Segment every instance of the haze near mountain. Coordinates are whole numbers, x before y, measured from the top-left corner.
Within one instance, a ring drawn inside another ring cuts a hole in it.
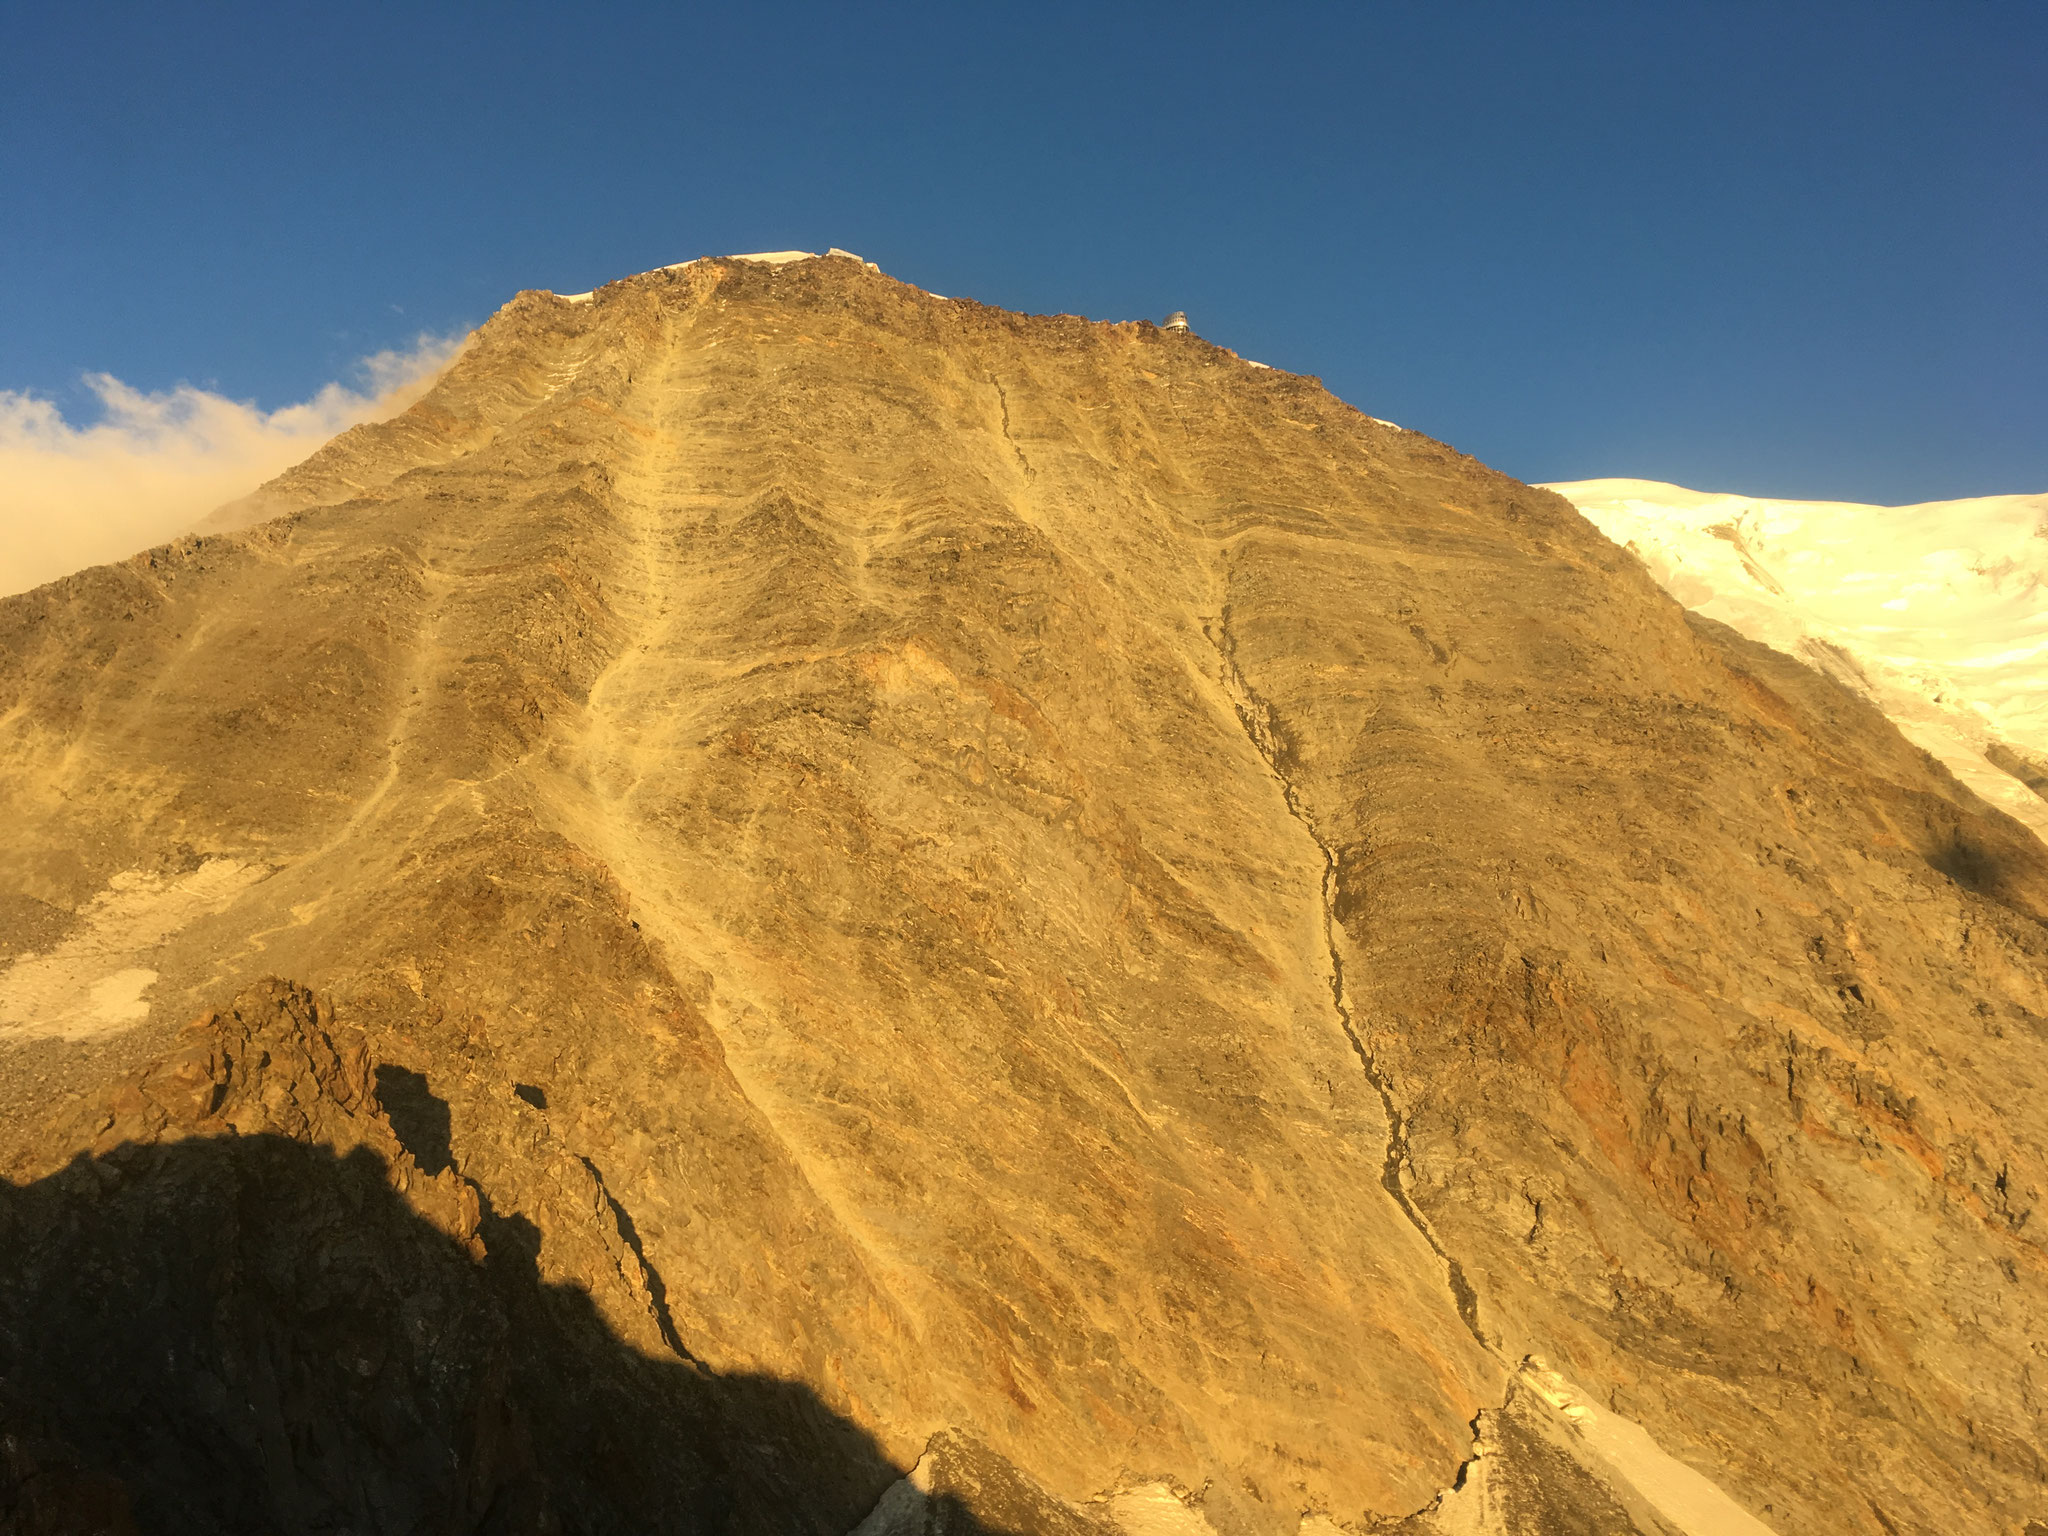
[[[1,1412],[35,1431],[43,1496],[129,1509],[149,1528],[558,1529],[1854,1533],[2021,1530],[2048,1516],[2039,1433],[2048,1309],[2040,1093],[2048,1081],[2048,853],[1834,680],[1685,610],[1565,502],[1192,336],[944,301],[841,257],[690,262],[572,299],[521,293],[403,416],[343,434],[243,510],[268,519],[0,601],[0,792],[11,1268],[0,1273]]]

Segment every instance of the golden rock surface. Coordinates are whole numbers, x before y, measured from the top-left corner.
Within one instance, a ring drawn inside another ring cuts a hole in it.
[[[2048,1515],[2048,1227],[2031,1219],[2048,1185],[2048,853],[1827,680],[1683,611],[1564,502],[1189,335],[943,301],[834,257],[771,267],[712,260],[613,283],[582,304],[524,292],[483,328],[433,392],[395,421],[351,430],[240,510],[271,517],[0,601],[0,1146],[24,1188],[106,1134],[181,1024],[269,974],[293,978],[448,1107],[450,1177],[488,1212],[533,1223],[543,1277],[585,1289],[621,1338],[722,1375],[802,1384],[901,1471],[938,1464],[963,1488],[1016,1484],[1107,1531],[1168,1496],[1216,1532],[1684,1529],[1627,1489],[1596,1496],[1525,1361],[1606,1405],[1779,1533],[2018,1531]],[[1502,1494],[1477,1515],[1450,1489],[1489,1463]],[[457,1243],[490,1244],[475,1216],[435,1218]],[[862,1483],[831,1516],[850,1530],[875,1492]]]

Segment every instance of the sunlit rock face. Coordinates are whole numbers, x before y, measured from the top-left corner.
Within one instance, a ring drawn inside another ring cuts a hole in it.
[[[627,1505],[544,1448],[486,1456],[442,1421],[537,1425],[541,1399],[477,1350],[454,1383],[307,1395],[251,1497],[303,1511],[379,1404],[452,1447],[468,1492],[377,1495],[487,1529],[495,1498],[595,1527],[680,1508],[702,1529],[1199,1531],[2016,1530],[2042,1511],[2043,1088],[2048,1086],[2048,855],[1837,682],[1685,610],[1568,504],[1189,335],[944,301],[838,257],[688,263],[568,299],[522,293],[403,416],[346,433],[242,510],[269,519],[0,602],[0,1068],[25,1255],[92,1241],[99,1188],[159,1189],[121,1222],[175,1206],[196,1151],[125,1167],[120,1146],[213,1145],[240,1125],[336,1156],[399,1199],[377,1230],[451,1298],[477,1265],[509,1333],[587,1297],[540,1353],[647,1420],[613,1444]],[[233,1288],[270,1239],[260,1217],[176,1273],[289,1319],[297,1291]],[[120,1479],[122,1425],[80,1393],[40,1432],[89,1474]],[[174,1031],[274,974],[304,984],[201,1026],[204,1050]],[[353,1199],[321,1163],[286,1162],[318,1211]],[[773,1469],[779,1444],[833,1469],[814,1494]],[[233,1039],[308,1039],[239,1069]],[[219,1345],[227,1402],[255,1364]],[[165,1508],[146,1468],[122,1496]]]

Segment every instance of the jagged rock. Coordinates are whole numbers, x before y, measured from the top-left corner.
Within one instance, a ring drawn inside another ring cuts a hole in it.
[[[589,1265],[566,1283],[542,1271],[609,1248],[617,1233],[601,1202],[536,1158],[529,1200],[547,1226],[493,1208],[450,1166],[427,1178],[379,1103],[365,1042],[302,989],[271,981],[190,1027],[166,1061],[119,1083],[41,1139],[44,1150],[80,1148],[40,1178],[24,1167],[0,1197],[0,1368],[0,1529],[29,1532],[397,1531],[522,1533],[675,1530],[843,1533],[894,1473],[871,1442],[794,1384],[717,1375],[660,1347],[637,1348],[609,1324],[647,1303],[642,1271]]]
[[[2048,855],[1826,678],[1687,615],[1564,503],[1189,335],[941,302],[837,256],[777,265],[704,261],[606,286],[584,303],[521,294],[405,416],[352,431],[262,493],[283,516],[0,601],[1,1038],[12,1165],[39,1168],[48,1108],[145,1128],[155,1157],[240,1158],[211,1130],[162,1140],[223,1077],[167,1032],[273,971],[314,987],[359,1040],[281,1074],[334,1082],[313,1100],[226,1095],[271,1128],[242,1139],[362,1170],[453,1278],[515,1253],[539,1295],[585,1295],[577,1382],[651,1361],[680,1381],[788,1383],[846,1470],[822,1504],[846,1531],[950,1429],[1078,1520],[1116,1521],[1115,1495],[1162,1486],[1223,1536],[1439,1519],[1481,1438],[1526,1472],[1522,1520],[1603,1519],[1626,1502],[1575,1449],[1518,1427],[1522,1361],[1533,1355],[1782,1534],[2021,1529],[2048,1501],[2038,1429],[2048,1318],[2041,1093],[2048,1084]],[[31,1201],[126,1200],[111,1149],[26,1186]],[[493,1466],[544,1454],[508,1427]]]

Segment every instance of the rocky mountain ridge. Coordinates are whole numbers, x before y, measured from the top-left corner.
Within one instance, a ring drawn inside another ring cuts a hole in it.
[[[163,1074],[184,1021],[246,995],[362,1042],[336,1131],[264,1120],[291,1147],[367,1147],[390,1250],[515,1271],[493,1316],[599,1391],[652,1392],[637,1413],[699,1472],[626,1443],[609,1496],[576,1481],[519,1406],[532,1454],[457,1453],[469,1489],[376,1483],[354,1413],[508,1423],[481,1343],[466,1392],[429,1403],[402,1372],[361,1402],[311,1388],[256,1493],[286,1526],[432,1508],[443,1529],[629,1528],[646,1508],[687,1508],[700,1527],[1210,1530],[2020,1532],[2044,1514],[2039,1419],[2047,1269],[2034,1212],[2048,1175],[2033,1099],[2048,1072],[2048,853],[1831,681],[1683,610],[1564,502],[1189,335],[939,300],[838,256],[780,264],[702,261],[608,285],[581,303],[522,293],[401,418],[350,431],[264,491],[266,520],[0,601],[0,808],[9,830],[0,1008],[22,1252],[90,1240],[95,1187],[162,1131],[117,1107]],[[82,1401],[43,1427],[87,1478],[120,1478],[127,1421]],[[302,1306],[303,1286],[246,1296],[227,1283],[195,1341],[248,1378],[226,1317]],[[154,1529],[209,1529],[209,1514],[147,1469],[123,1484]],[[733,1459],[780,1436],[834,1474],[805,1491]],[[527,1302],[589,1297],[568,1336]],[[432,1164],[454,1216],[411,1197]],[[204,1113],[177,1145],[226,1145]],[[0,1343],[26,1337],[19,1286]],[[233,1240],[267,1252],[260,1213]]]

